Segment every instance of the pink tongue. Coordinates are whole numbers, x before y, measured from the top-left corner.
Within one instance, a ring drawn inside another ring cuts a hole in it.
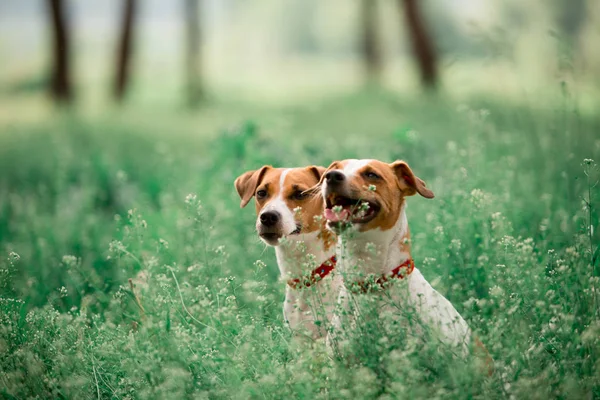
[[[332,209],[326,208],[328,209],[325,209],[324,215],[326,219],[332,222],[337,222],[346,220],[349,216],[349,212],[345,209],[338,213],[335,213]]]

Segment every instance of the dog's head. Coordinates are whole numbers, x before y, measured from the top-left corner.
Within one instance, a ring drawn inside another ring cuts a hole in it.
[[[400,211],[405,197],[417,194],[427,198],[434,198],[433,192],[427,188],[424,182],[414,174],[406,162],[398,161],[389,164],[376,160],[359,160],[352,159],[333,162],[321,178],[322,192],[325,203],[325,216],[327,220],[328,227],[337,232],[348,226],[355,227],[360,233],[375,229],[388,230],[394,226],[400,215]]]
[[[260,169],[246,172],[235,180],[235,187],[241,199],[241,207],[245,207],[254,196],[257,215],[256,228],[261,239],[269,245],[276,246],[282,237],[297,238],[304,234],[319,230],[322,224],[314,217],[323,215],[323,201],[319,193],[311,192],[307,190],[317,185],[325,171],[325,167],[312,166],[301,168],[293,168],[287,169],[264,166]]]

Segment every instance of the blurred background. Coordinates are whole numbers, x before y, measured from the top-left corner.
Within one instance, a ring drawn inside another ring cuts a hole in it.
[[[596,0],[513,1],[443,0],[333,0],[325,2],[314,0],[264,0],[252,2],[233,0],[130,1],[112,0],[67,1],[7,0],[0,5],[0,87],[2,120],[52,112],[45,107],[53,84],[56,98],[63,96],[91,113],[121,96],[133,105],[175,108],[198,99],[277,103],[336,96],[375,85],[404,94],[421,91],[426,86],[433,86],[452,96],[492,93],[519,99],[525,94],[547,89],[549,82],[572,81],[583,96],[593,97],[599,83],[600,57],[600,6]]]

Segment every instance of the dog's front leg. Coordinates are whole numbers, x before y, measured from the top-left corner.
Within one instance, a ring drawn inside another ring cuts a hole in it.
[[[415,270],[411,277],[409,294],[417,313],[425,324],[431,329],[439,334],[441,341],[455,348],[464,356],[468,355],[469,351],[471,331],[467,323],[448,300],[431,286],[424,278],[419,271]]]

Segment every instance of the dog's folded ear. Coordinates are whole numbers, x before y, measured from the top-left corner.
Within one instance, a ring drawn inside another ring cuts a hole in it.
[[[305,168],[316,177],[317,182],[320,182],[321,178],[326,170],[326,168],[321,166],[309,166]]]
[[[314,195],[320,191],[320,186],[322,178],[326,170],[327,169],[321,166],[309,166],[305,168],[305,169],[315,177],[317,181],[317,183],[308,189],[303,192],[304,194],[313,195]]]
[[[396,161],[389,165],[394,171],[398,180],[401,190],[408,196],[418,193],[422,196],[430,199],[434,198],[434,194],[431,190],[427,188],[425,182],[415,175],[406,162],[402,161]]]
[[[320,191],[320,187],[323,182],[325,174],[328,170],[333,169],[337,165],[337,161],[335,161],[327,168],[319,166],[310,166],[306,168],[312,173],[313,173],[317,179],[317,184],[305,191],[305,193],[314,194]]]
[[[241,175],[235,180],[234,184],[238,194],[240,196],[241,200],[240,206],[241,208],[245,207],[252,198],[256,189],[262,180],[267,170],[273,167],[265,165],[261,169],[248,171]]]

